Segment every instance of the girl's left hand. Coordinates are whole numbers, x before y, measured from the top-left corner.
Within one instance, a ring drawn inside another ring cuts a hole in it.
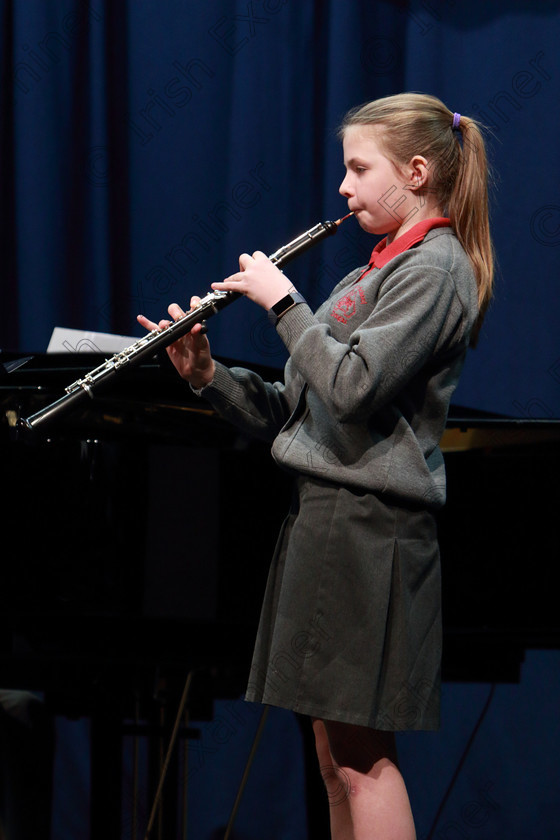
[[[211,283],[212,289],[220,291],[230,291],[239,292],[267,310],[287,295],[289,291],[294,289],[291,282],[271,261],[262,251],[256,251],[251,255],[244,253],[239,258],[240,271],[228,277],[222,282]]]

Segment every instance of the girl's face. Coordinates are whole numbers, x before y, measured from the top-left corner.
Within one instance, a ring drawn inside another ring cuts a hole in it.
[[[372,234],[387,234],[390,241],[421,219],[416,194],[411,188],[415,178],[414,170],[400,172],[385,155],[377,138],[376,128],[356,125],[348,128],[345,133],[343,142],[344,160],[346,174],[338,191],[347,198],[349,210],[353,211],[361,227]],[[411,181],[407,186],[407,174]]]

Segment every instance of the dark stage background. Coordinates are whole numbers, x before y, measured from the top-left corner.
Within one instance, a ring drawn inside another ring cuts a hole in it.
[[[24,354],[45,352],[54,326],[140,336],[135,317],[140,312],[157,321],[173,300],[183,303],[235,269],[240,251],[272,251],[319,221],[341,217],[347,208],[337,189],[344,173],[336,129],[347,108],[379,96],[411,89],[436,94],[454,111],[479,118],[489,128],[489,151],[494,174],[492,217],[498,264],[496,294],[477,348],[471,352],[454,402],[467,408],[514,418],[560,419],[560,318],[558,268],[560,251],[559,60],[560,1],[498,2],[325,0],[217,0],[196,3],[183,0],[0,0],[0,92],[1,266],[0,349]],[[551,780],[558,779],[558,658],[555,651],[530,655],[520,684],[500,687],[435,837],[526,839],[560,836],[560,823]],[[239,839],[305,840],[298,734],[285,716],[272,716],[259,772],[240,820]],[[426,835],[491,687],[482,684],[446,687],[442,733],[422,741],[406,735],[404,753],[421,837]],[[87,839],[88,722],[59,721],[54,840]],[[263,312],[242,299],[209,323],[214,353],[243,363],[282,367],[284,353]],[[286,270],[314,306],[351,267],[366,262],[373,245],[350,219],[335,236]],[[253,718],[236,728],[241,753],[220,746],[192,805],[195,840],[209,840],[228,812],[212,804],[218,777],[228,804],[238,783],[239,755],[248,749]]]

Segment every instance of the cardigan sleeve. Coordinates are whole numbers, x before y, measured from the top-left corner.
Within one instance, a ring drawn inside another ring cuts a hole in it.
[[[343,342],[336,339],[328,322],[318,321],[307,306],[299,305],[286,313],[278,323],[277,330],[289,351],[292,362],[308,385],[338,422],[360,422],[392,401],[418,370],[427,364],[452,336],[459,339],[466,324],[461,300],[456,293],[455,284],[450,272],[440,267],[422,265],[406,265],[391,273],[381,288],[377,302],[366,319]]]
[[[287,390],[282,382],[268,383],[254,372],[240,367],[229,368],[216,361],[214,381],[202,391],[204,396],[217,411],[223,417],[247,434],[271,442],[291,415],[291,394],[297,391],[295,383]]]

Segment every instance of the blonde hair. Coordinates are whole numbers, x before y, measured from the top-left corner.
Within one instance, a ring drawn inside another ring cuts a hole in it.
[[[381,143],[388,157],[398,169],[418,154],[426,158],[431,171],[430,187],[449,218],[456,235],[472,264],[477,284],[479,316],[472,335],[471,344],[475,343],[485,313],[492,296],[494,269],[494,253],[490,233],[488,205],[488,163],[481,126],[473,119],[461,115],[456,131],[453,126],[455,116],[437,97],[416,93],[403,93],[379,99],[353,109],[346,114],[339,131],[341,138],[350,126],[379,126]]]

